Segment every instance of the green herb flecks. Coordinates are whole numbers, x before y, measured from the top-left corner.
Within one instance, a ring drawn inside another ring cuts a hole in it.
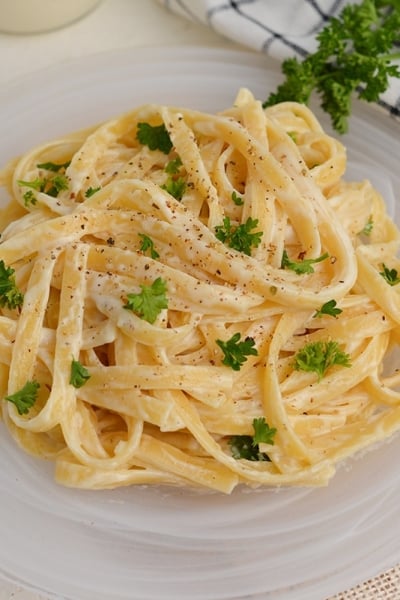
[[[153,240],[148,236],[144,234],[139,234],[139,238],[140,237],[142,241],[140,247],[140,251],[144,252],[149,251],[151,258],[156,259],[158,259],[160,255],[159,254],[155,249]]]
[[[85,195],[85,197],[88,198],[92,197],[92,196],[98,192],[101,188],[100,186],[98,187],[91,187],[91,186],[86,190]]]
[[[289,259],[288,255],[286,250],[284,250],[282,255],[281,268],[286,269],[292,270],[297,274],[310,274],[314,272],[313,265],[317,263],[321,262],[329,257],[329,253],[325,253],[319,257],[312,259],[305,259],[298,261],[293,261]]]
[[[333,317],[337,317],[340,314],[342,313],[342,309],[338,308],[336,300],[332,299],[323,304],[320,309],[318,309],[314,315],[314,318],[323,317],[321,316],[328,315]]]
[[[252,249],[257,247],[261,242],[263,233],[260,231],[252,232],[258,225],[258,219],[253,219],[249,216],[246,222],[237,226],[232,225],[230,218],[229,216],[223,218],[223,224],[215,227],[215,234],[218,240],[224,243],[229,247],[250,256]]]
[[[166,282],[162,278],[158,278],[149,286],[141,285],[141,293],[131,293],[127,294],[127,302],[123,307],[130,310],[149,323],[154,323],[162,309],[168,308],[168,302],[166,294],[167,288]]]
[[[330,340],[331,341],[318,341],[307,344],[300,350],[296,354],[294,358],[294,369],[299,371],[312,372],[316,372],[319,382],[330,367],[337,365],[345,367],[351,367],[350,356],[340,349],[338,342]]]
[[[159,150],[165,154],[169,154],[173,146],[173,145],[168,132],[164,124],[153,126],[151,124],[144,122],[139,122],[137,126],[137,138],[140,143],[149,147],[150,150]]]
[[[390,286],[394,286],[398,284],[400,282],[400,278],[396,269],[392,269],[388,268],[383,262],[382,267],[383,270],[379,273],[385,280]]]
[[[253,338],[247,336],[242,342],[241,335],[238,331],[229,340],[225,341],[219,339],[215,340],[217,344],[221,349],[224,355],[222,362],[225,365],[231,367],[234,371],[239,371],[241,367],[247,359],[248,356],[252,355],[257,356],[258,352],[255,346],[255,342]]]
[[[23,293],[17,288],[15,277],[15,269],[6,266],[3,260],[0,260],[0,306],[5,307],[9,309],[13,309],[21,307],[23,303],[24,297]]]
[[[87,382],[90,377],[90,374],[87,368],[78,361],[73,359],[71,364],[71,368],[70,379],[69,383],[76,388],[80,388]]]
[[[238,195],[236,191],[234,190],[231,195],[231,198],[235,205],[240,206],[244,205],[244,201],[242,196]]]
[[[27,414],[32,406],[34,406],[35,402],[36,402],[40,385],[37,381],[27,381],[25,385],[18,391],[10,395],[5,396],[5,400],[12,403],[16,406],[17,410],[20,415]]]
[[[231,437],[228,442],[231,449],[232,455],[235,459],[244,459],[252,461],[270,461],[268,454],[260,451],[259,444],[263,443],[273,445],[275,436],[277,431],[276,428],[271,428],[263,417],[253,419],[253,423],[254,435],[236,435]]]

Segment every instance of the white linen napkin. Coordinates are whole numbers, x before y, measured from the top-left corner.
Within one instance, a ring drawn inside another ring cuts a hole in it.
[[[325,25],[329,17],[338,15],[349,0],[199,0],[157,0],[172,11],[193,21],[202,23],[209,26],[225,37],[249,47],[269,54],[280,60],[294,56],[302,58],[316,48],[315,36]],[[382,95],[379,103],[394,116],[400,117],[400,79],[392,78],[389,89]]]

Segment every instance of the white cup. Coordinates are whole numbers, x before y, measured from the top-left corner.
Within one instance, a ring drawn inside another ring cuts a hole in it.
[[[96,6],[100,0],[0,0],[0,31],[8,33],[38,33],[60,28],[82,17]]]

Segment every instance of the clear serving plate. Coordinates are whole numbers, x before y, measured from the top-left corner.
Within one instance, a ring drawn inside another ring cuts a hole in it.
[[[254,600],[321,600],[400,562],[400,470],[397,465],[400,448],[399,436],[343,464],[328,487],[322,489],[236,490],[229,496],[157,487],[143,487],[91,492],[66,489],[54,484],[52,465],[25,455],[18,449],[0,423],[0,576],[53,598],[78,600]],[[275,62],[254,53],[215,49],[178,47],[126,50],[97,55],[39,72],[0,91],[0,162],[29,149],[32,145],[95,123],[148,101],[216,111],[231,105],[239,87],[247,87],[263,100],[281,79]],[[348,148],[349,178],[370,178],[386,198],[390,211],[398,218],[400,195],[400,125],[381,109],[356,103],[349,134],[342,139]],[[329,131],[327,118],[320,118]]]

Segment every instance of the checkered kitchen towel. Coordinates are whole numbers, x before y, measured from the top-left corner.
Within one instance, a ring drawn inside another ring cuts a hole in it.
[[[249,47],[270,54],[281,61],[290,56],[304,57],[316,48],[315,34],[323,28],[330,16],[339,14],[348,0],[194,0],[158,0],[165,6],[174,12],[191,20],[206,24],[225,37]],[[393,114],[400,118],[400,79],[393,78],[389,89],[382,95],[380,103]],[[400,51],[400,39],[398,41],[398,51]]]

